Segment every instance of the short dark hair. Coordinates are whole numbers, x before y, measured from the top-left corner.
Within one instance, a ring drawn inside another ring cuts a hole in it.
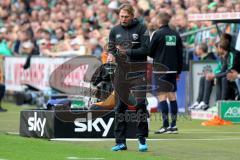
[[[118,10],[118,15],[122,9],[123,10],[124,10],[128,12],[129,14],[134,15],[134,8],[130,5],[132,4],[126,3],[125,3],[121,5]]]
[[[232,40],[232,36],[231,35],[227,33],[223,33],[220,38],[220,40],[228,40],[229,42],[230,44]]]
[[[218,44],[218,48],[219,47],[224,50],[227,51],[231,50],[230,49],[230,41],[226,39],[221,39]]]
[[[169,21],[170,21],[171,17],[167,12],[160,12],[158,15],[158,17],[163,25],[168,25]]]
[[[205,53],[209,52],[208,51],[208,47],[206,43],[202,43],[197,46]]]

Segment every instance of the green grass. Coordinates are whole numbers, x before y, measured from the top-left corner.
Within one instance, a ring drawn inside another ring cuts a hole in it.
[[[204,127],[200,125],[201,121],[197,120],[192,120],[188,117],[179,117],[178,124],[180,134],[174,135],[165,134],[161,135],[156,135],[152,132],[162,125],[158,115],[153,115],[151,119],[151,129],[149,138],[156,138],[163,139],[160,141],[148,141],[149,148],[149,152],[143,153],[139,153],[137,150],[137,142],[133,141],[128,141],[128,150],[120,152],[112,152],[110,149],[114,143],[114,141],[99,142],[65,142],[49,141],[46,139],[39,139],[22,137],[15,135],[7,134],[7,132],[18,132],[19,128],[19,111],[30,107],[18,107],[10,103],[3,103],[4,108],[8,108],[8,112],[0,113],[0,159],[11,160],[38,160],[42,159],[47,160],[67,160],[67,157],[78,157],[78,159],[84,159],[97,158],[107,160],[216,160],[239,160],[240,136],[240,125],[223,126],[215,127]]]

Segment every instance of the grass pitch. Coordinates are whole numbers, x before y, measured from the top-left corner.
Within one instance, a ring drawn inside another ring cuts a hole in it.
[[[18,107],[10,103],[3,103],[3,107],[8,109],[8,112],[0,113],[0,160],[42,160],[40,159],[49,160],[88,160],[216,160],[239,160],[240,155],[239,151],[240,145],[240,125],[237,124],[229,126],[209,127],[204,127],[199,124],[203,121],[196,120],[192,120],[187,116],[180,116],[178,121],[179,135],[170,134],[156,135],[152,133],[159,128],[161,124],[161,120],[157,114],[152,115],[150,125],[151,130],[148,143],[149,147],[149,151],[145,153],[139,153],[137,150],[137,141],[127,141],[128,151],[113,152],[109,149],[115,144],[113,140],[85,142],[82,141],[78,142],[68,142],[50,141],[46,139],[40,139],[21,137],[16,134],[19,130],[19,122],[20,110],[30,108],[28,107]]]

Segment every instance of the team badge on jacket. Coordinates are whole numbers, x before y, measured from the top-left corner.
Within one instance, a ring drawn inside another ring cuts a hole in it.
[[[122,37],[122,35],[121,34],[117,34],[116,37],[116,39],[118,39]]]
[[[132,36],[133,40],[137,40],[139,36],[137,35],[139,34],[132,34]]]

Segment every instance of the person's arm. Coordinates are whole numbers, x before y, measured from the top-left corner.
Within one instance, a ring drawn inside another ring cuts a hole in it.
[[[226,72],[222,72],[214,75],[214,78],[217,78],[226,77],[226,76],[229,71],[224,71]]]
[[[221,65],[221,60],[220,60],[216,63],[218,63],[216,68],[215,69],[213,73],[207,73],[206,75],[206,79],[208,80],[212,80],[217,77],[215,76],[221,72],[222,63]]]
[[[221,72],[221,68],[222,67],[220,64],[219,68],[220,66],[220,69],[217,70],[218,73],[215,73],[215,78],[217,78],[226,77],[227,75],[227,73],[229,73],[233,67],[234,59],[234,57],[232,53],[229,53],[229,58],[228,56],[229,60],[227,66],[227,70],[223,72]]]
[[[149,49],[149,57],[154,58],[155,56],[155,52],[158,48],[159,45],[162,38],[160,37],[158,33],[154,33],[154,34],[150,42]]]
[[[214,71],[214,73],[215,75],[221,72],[221,66],[222,68],[221,60],[220,60],[217,65],[217,66]]]
[[[136,49],[128,49],[126,50],[126,54],[129,56],[139,56],[148,55],[149,49],[149,41],[150,43],[149,33],[146,27],[147,26],[142,26],[139,34],[140,38],[141,47]]]
[[[228,73],[227,74],[227,78],[229,81],[233,81],[237,79],[240,79],[240,75],[236,70],[232,70]]]
[[[240,72],[240,52],[236,52],[234,55],[234,61],[232,69],[238,72],[239,74]]]

